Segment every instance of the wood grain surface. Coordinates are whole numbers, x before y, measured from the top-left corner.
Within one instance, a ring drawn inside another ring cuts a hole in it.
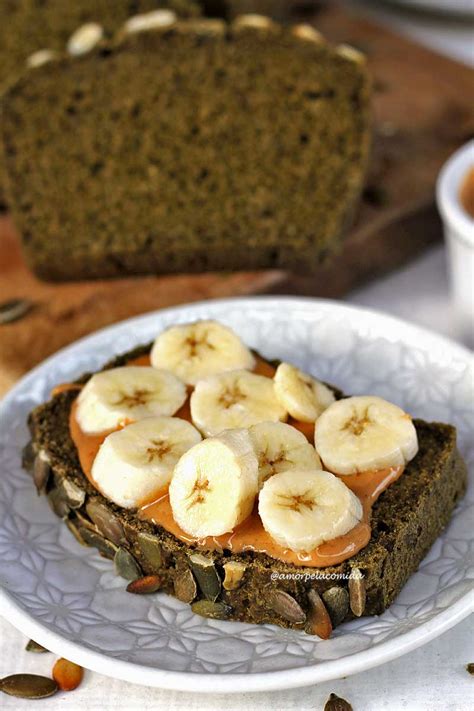
[[[340,297],[356,286],[395,268],[441,238],[441,225],[434,206],[434,186],[439,169],[450,154],[474,134],[474,113],[472,105],[474,74],[470,69],[421,47],[331,3],[309,18],[330,41],[349,43],[366,53],[374,83],[374,139],[372,157],[363,199],[342,251],[329,263],[318,268],[311,278],[280,272],[244,273],[132,278],[109,281],[51,284],[39,281],[30,273],[23,262],[18,238],[7,215],[0,220],[0,303],[16,296],[31,299],[35,306],[23,319],[0,327],[0,394],[31,367],[61,347],[90,332],[121,319],[154,309],[200,299],[258,293],[298,293],[322,296]]]

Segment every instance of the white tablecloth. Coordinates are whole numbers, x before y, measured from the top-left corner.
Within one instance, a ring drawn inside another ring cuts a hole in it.
[[[334,692],[350,701],[356,711],[459,711],[473,704],[474,681],[464,668],[467,662],[474,661],[474,630],[471,617],[427,645],[383,666],[346,678],[298,690],[257,694],[245,694],[245,683],[242,684],[242,693],[236,696],[193,695],[141,687],[103,677],[96,673],[87,673],[80,690],[59,694],[41,703],[50,711],[58,709],[124,709],[128,711],[148,709],[227,710],[252,711],[258,708],[263,710],[322,709],[330,693]],[[444,249],[438,246],[402,270],[353,293],[347,300],[352,303],[385,311],[457,339],[454,316],[450,301]],[[427,44],[469,63],[473,61],[472,35],[462,23],[443,22],[418,16],[395,15],[393,11],[385,10],[379,15],[383,21]],[[23,651],[26,639],[6,621],[0,620],[0,677],[11,673],[26,672],[49,674],[53,659],[52,655],[36,655]],[[0,707],[19,710],[37,708],[37,702],[24,701],[0,695]],[[364,3],[377,13],[376,3]]]

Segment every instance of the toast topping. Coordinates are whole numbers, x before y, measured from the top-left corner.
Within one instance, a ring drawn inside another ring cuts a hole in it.
[[[399,408],[375,396],[346,398],[338,401],[330,388],[286,362],[276,368],[253,356],[232,331],[210,320],[169,328],[155,340],[150,360],[145,356],[121,368],[105,370],[89,379],[71,409],[70,428],[85,473],[102,494],[120,506],[139,509],[138,516],[161,526],[180,539],[207,549],[254,550],[297,565],[320,567],[337,564],[357,553],[370,539],[370,511],[378,496],[402,474],[405,465],[417,452],[417,435],[410,417]],[[164,408],[176,417],[152,415]],[[175,373],[179,372],[189,384],[188,389]]]

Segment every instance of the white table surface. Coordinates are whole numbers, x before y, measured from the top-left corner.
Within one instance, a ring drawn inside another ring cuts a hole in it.
[[[246,695],[243,681],[242,693],[236,696],[214,695],[195,695],[141,687],[103,677],[96,673],[87,672],[80,689],[69,693],[62,693],[42,702],[40,706],[52,711],[59,709],[127,709],[208,710],[232,710],[253,711],[257,709],[279,711],[302,709],[322,710],[330,693],[334,692],[350,701],[356,711],[460,711],[474,705],[474,680],[465,669],[465,664],[474,660],[474,629],[472,616],[425,646],[380,667],[346,678],[297,690]],[[458,340],[454,315],[450,300],[444,247],[436,247],[403,269],[351,294],[346,301],[385,311]],[[466,23],[395,11],[379,3],[357,1],[358,6],[365,8],[395,29],[469,64],[474,64],[474,35]],[[26,639],[5,620],[0,620],[0,677],[12,673],[26,672],[49,674],[54,657],[48,654],[37,655],[23,651]],[[16,710],[38,708],[40,702],[23,701],[1,694],[0,707]]]

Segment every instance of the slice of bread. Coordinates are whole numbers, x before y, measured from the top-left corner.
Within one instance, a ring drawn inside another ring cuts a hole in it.
[[[180,13],[189,14],[197,14],[200,9],[195,0],[43,0],[39,2],[32,0],[14,0],[13,2],[5,1],[0,3],[0,94],[4,91],[8,85],[18,74],[22,73],[29,56],[44,49],[62,51],[70,35],[83,23],[95,22],[102,25],[106,36],[114,33],[126,20],[131,14],[148,12],[161,7],[169,7]],[[3,163],[0,159],[0,205],[5,204]]]
[[[50,279],[90,278],[128,274],[274,268],[308,272],[339,245],[361,191],[369,146],[369,84],[364,60],[356,50],[331,47],[309,28],[283,28],[265,17],[256,21],[241,16],[230,26],[219,20],[180,21],[167,29],[120,35],[115,42],[102,44],[85,56],[55,60],[27,72],[4,96],[2,130],[12,215],[22,237],[28,262],[39,276]]]
[[[374,507],[371,521],[372,535],[369,544],[356,555],[337,566],[316,569],[290,565],[261,553],[245,552],[237,555],[227,551],[200,552],[205,557],[189,558],[197,551],[160,527],[139,519],[134,511],[118,507],[100,495],[81,471],[77,451],[69,433],[69,411],[78,391],[68,391],[57,395],[31,413],[29,420],[32,441],[25,451],[25,467],[34,468],[34,480],[41,491],[46,493],[53,509],[82,543],[96,546],[102,554],[115,559],[119,571],[127,567],[137,574],[156,574],[160,576],[163,590],[193,604],[193,609],[202,614],[255,623],[270,623],[327,636],[327,626],[321,624],[321,615],[329,615],[333,626],[354,616],[380,614],[391,604],[447,523],[466,486],[466,468],[456,448],[456,431],[451,425],[415,420],[419,443],[419,453],[407,466],[402,476],[381,495]],[[149,352],[149,345],[111,361],[106,367],[122,366],[130,359]],[[352,583],[348,577],[356,568],[363,576],[363,583]],[[203,564],[207,571],[206,575],[200,575]],[[91,376],[85,375],[80,382],[84,382]]]

